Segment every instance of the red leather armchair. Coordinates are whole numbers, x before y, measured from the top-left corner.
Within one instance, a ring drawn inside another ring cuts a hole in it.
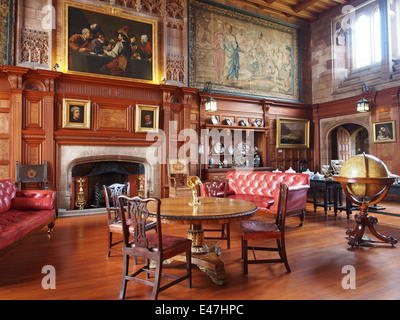
[[[47,225],[50,231],[54,227],[55,215],[55,191],[47,190],[21,190],[17,191],[15,185],[11,179],[0,180],[0,256],[8,251],[27,237],[34,232],[38,231]]]

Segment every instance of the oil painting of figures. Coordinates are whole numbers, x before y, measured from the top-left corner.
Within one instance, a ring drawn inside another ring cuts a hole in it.
[[[154,81],[154,65],[156,52],[153,48],[155,44],[156,31],[155,22],[137,18],[134,19],[130,17],[123,18],[120,13],[118,16],[101,12],[100,9],[89,7],[85,8],[68,5],[67,10],[66,59],[68,62],[68,71],[98,74],[108,76],[114,76],[149,81]]]
[[[299,97],[299,88],[298,29],[233,10],[226,7],[207,4],[196,0],[191,0],[189,10],[189,86],[201,88],[207,80],[213,82],[213,89],[217,91],[224,91],[298,101]]]

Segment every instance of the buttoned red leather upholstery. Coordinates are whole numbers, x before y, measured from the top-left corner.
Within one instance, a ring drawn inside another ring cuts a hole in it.
[[[7,179],[5,180],[0,180],[0,214],[9,210],[11,205],[11,201],[15,196],[16,192],[16,188],[14,184],[11,179]]]
[[[309,175],[305,174],[295,173],[260,172],[240,171],[228,171],[225,178],[229,180],[228,184],[229,190],[233,191],[236,194],[227,197],[232,198],[246,200],[252,202],[258,206],[260,210],[270,213],[276,213],[278,204],[279,192],[280,183],[286,183],[289,187],[301,185],[309,185]],[[302,203],[306,201],[306,190],[303,195]]]
[[[5,249],[27,236],[30,233],[43,227],[53,221],[55,217],[55,211],[54,207],[55,199],[55,191],[45,190],[23,190],[17,191],[15,185],[11,179],[0,180],[0,254]]]

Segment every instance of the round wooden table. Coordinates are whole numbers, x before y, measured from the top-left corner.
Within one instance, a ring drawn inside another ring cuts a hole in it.
[[[189,224],[188,238],[192,240],[192,263],[197,265],[203,271],[208,274],[214,283],[222,285],[225,281],[225,275],[224,264],[219,258],[221,251],[219,243],[215,242],[206,244],[204,241],[204,231],[202,227],[203,224],[219,224],[230,223],[251,218],[258,209],[256,205],[250,202],[228,198],[204,197],[199,198],[200,205],[193,206],[188,204],[193,201],[192,197],[175,197],[171,198],[162,198],[160,211],[161,221],[165,223],[170,223]],[[150,203],[148,207],[150,212],[153,211]]]

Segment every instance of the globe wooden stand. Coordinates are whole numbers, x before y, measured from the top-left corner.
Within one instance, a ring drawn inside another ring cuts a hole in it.
[[[346,231],[346,234],[349,235],[349,240],[348,244],[352,246],[352,247],[365,244],[369,242],[375,242],[371,239],[363,238],[366,227],[370,230],[373,235],[384,243],[390,243],[392,246],[397,243],[397,240],[391,236],[385,236],[377,232],[374,225],[378,222],[377,218],[373,216],[368,216],[368,207],[378,203],[385,197],[395,179],[391,177],[363,178],[357,177],[353,178],[338,176],[334,176],[334,180],[341,183],[344,192],[348,199],[360,207],[360,213],[355,215],[355,219],[357,226]],[[382,186],[381,191],[374,195],[367,197],[357,197],[350,193],[348,186],[352,184],[378,184]]]

